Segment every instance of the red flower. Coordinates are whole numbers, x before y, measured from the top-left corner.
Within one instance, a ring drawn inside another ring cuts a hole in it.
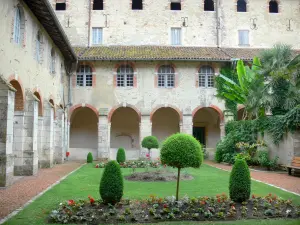
[[[221,200],[219,197],[217,200],[220,204]]]
[[[99,168],[99,165],[97,163],[96,168]]]
[[[90,196],[88,196],[89,200],[90,200],[90,204],[93,205],[95,201],[94,198],[93,198]]]
[[[168,165],[164,164],[164,168],[166,168],[166,166]]]
[[[205,201],[201,201],[200,203],[201,205],[205,205],[207,203]]]
[[[163,208],[168,208],[168,206],[169,205],[165,204],[164,203]]]
[[[67,151],[66,153],[66,157],[69,157],[70,154],[71,153]]]
[[[68,202],[68,206],[69,204],[70,206],[75,204],[75,201],[73,200],[69,200]]]

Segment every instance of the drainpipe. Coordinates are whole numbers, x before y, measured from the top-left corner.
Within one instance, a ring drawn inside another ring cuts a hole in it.
[[[90,47],[90,32],[91,20],[91,16],[92,4],[92,0],[87,0],[89,1],[89,5],[88,20],[88,47]]]
[[[221,9],[220,4],[221,0],[215,0],[216,4],[216,20],[217,24],[216,28],[217,34],[217,46],[218,48],[221,47],[221,31],[220,33],[221,27],[221,19],[220,15],[221,13]]]

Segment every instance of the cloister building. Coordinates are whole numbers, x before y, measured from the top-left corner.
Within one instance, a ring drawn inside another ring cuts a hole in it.
[[[224,103],[215,97],[214,77],[219,75],[222,67],[232,66],[238,58],[249,62],[262,49],[271,47],[278,42],[292,45],[295,50],[300,49],[299,33],[300,29],[300,0],[124,0],[3,0],[0,6],[1,39],[0,44],[1,75],[0,90],[0,122],[0,186],[6,186],[13,182],[14,175],[34,175],[39,167],[50,167],[55,163],[63,163],[66,150],[70,152],[70,159],[85,159],[88,152],[92,152],[95,158],[114,158],[118,147],[126,148],[127,159],[135,159],[145,155],[140,142],[146,136],[155,135],[161,143],[168,136],[179,131],[194,135],[212,155],[218,142],[224,134],[224,125],[228,118],[224,113]],[[153,157],[158,157],[158,151],[154,151]]]

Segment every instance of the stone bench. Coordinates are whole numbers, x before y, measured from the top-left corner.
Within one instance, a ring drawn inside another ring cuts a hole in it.
[[[293,158],[292,162],[290,166],[287,166],[289,176],[290,174],[291,176],[292,169],[296,170],[300,170],[300,157],[293,157]]]

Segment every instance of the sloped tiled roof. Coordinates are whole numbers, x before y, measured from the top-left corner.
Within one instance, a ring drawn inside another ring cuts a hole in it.
[[[96,47],[74,47],[75,52],[78,56],[79,60],[148,60],[174,60],[197,61],[230,61],[233,59],[240,59],[248,61],[252,60],[254,56],[258,56],[261,51],[265,49],[261,48],[228,48],[206,47],[173,46],[98,46]],[[294,53],[296,54],[300,54],[300,50],[295,50]]]

